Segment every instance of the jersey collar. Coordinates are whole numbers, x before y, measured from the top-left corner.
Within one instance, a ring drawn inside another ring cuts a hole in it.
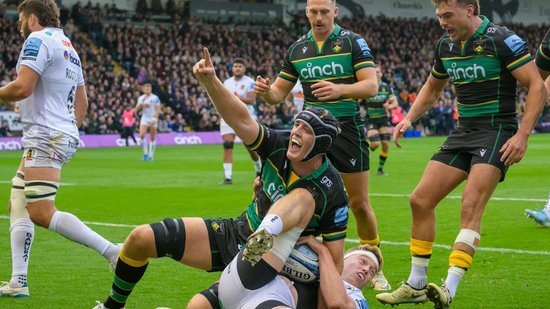
[[[341,27],[337,24],[336,23],[334,29],[332,33],[327,39],[329,39],[339,34],[341,30]],[[312,30],[310,30],[307,35],[308,39],[313,40],[314,40],[312,32]]]
[[[473,35],[472,38],[476,38],[483,34],[485,31],[489,23],[489,21],[487,17],[483,15],[480,15],[481,20],[482,18],[482,23]]]

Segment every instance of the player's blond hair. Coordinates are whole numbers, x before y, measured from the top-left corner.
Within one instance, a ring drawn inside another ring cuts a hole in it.
[[[23,13],[24,16],[28,16],[31,14],[35,15],[38,19],[40,25],[44,27],[51,27],[60,28],[60,19],[59,10],[54,0],[24,0],[18,7],[18,13]]]
[[[384,262],[381,253],[380,249],[376,246],[373,246],[366,244],[358,246],[349,249],[344,253],[346,254],[351,253],[351,252],[360,250],[365,251],[367,251],[373,253],[377,259],[379,264],[378,271],[381,271],[383,267]]]
[[[464,8],[468,6],[469,5],[473,5],[474,7],[474,16],[476,16],[480,15],[480,5],[479,0],[455,0],[457,4]],[[438,7],[440,3],[444,2],[444,3],[448,4],[450,0],[432,0],[432,4],[433,3],[435,7]]]

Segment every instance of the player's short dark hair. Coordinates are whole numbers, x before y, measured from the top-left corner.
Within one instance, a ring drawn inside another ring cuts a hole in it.
[[[479,16],[480,14],[480,5],[479,0],[456,0],[456,3],[460,5],[460,6],[464,8],[470,4],[474,6],[474,16]],[[432,3],[437,7],[440,3],[444,2],[448,4],[450,0],[432,0]]]
[[[234,59],[233,62],[235,64],[241,64],[246,67],[246,61],[242,58],[238,57]]]
[[[59,10],[54,0],[24,0],[18,7],[18,13],[23,13],[24,16],[28,16],[31,14],[35,15],[38,19],[41,26],[46,27],[51,27],[60,28],[60,19]]]

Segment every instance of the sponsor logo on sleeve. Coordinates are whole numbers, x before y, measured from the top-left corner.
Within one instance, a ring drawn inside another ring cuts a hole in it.
[[[371,51],[365,39],[361,38],[356,40],[358,41],[357,42],[362,51],[364,56],[369,56],[371,55]]]
[[[336,210],[335,215],[334,222],[337,224],[343,223],[347,223],[348,219],[348,207],[347,205],[345,206],[340,208]]]
[[[520,55],[522,51],[524,51],[526,47],[526,43],[518,36],[514,34],[504,40],[505,43],[516,56]]]
[[[24,46],[23,49],[23,53],[22,60],[29,60],[36,61],[38,54],[42,44],[42,40],[33,36],[26,41]]]

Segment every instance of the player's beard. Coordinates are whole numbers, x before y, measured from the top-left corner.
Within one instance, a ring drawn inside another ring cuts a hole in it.
[[[25,39],[29,38],[28,37],[32,32],[29,25],[28,21],[26,21],[22,26],[21,31],[24,38]]]

